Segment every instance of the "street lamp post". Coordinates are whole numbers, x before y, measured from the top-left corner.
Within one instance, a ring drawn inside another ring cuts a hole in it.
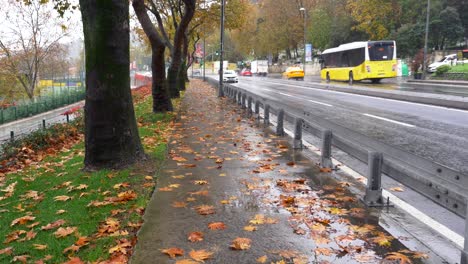
[[[219,84],[218,97],[222,97],[224,96],[223,89],[223,65],[224,45],[224,30],[225,10],[225,0],[221,0],[221,18],[220,47],[220,63],[219,80]]]
[[[304,46],[303,63],[303,67],[304,75],[305,77],[306,69],[306,9],[303,7],[302,6],[299,10],[303,12],[304,12],[303,24],[304,32],[303,40],[304,42]]]
[[[426,16],[425,35],[425,39],[424,46],[423,57],[422,68],[423,72],[422,74],[424,80],[426,76],[426,63],[427,49],[428,35],[429,27],[430,9],[430,0],[428,0],[427,3],[427,12]]]

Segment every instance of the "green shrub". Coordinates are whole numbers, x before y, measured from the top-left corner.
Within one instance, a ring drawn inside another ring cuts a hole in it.
[[[448,65],[443,65],[439,67],[436,70],[435,75],[437,76],[441,76],[449,71],[451,67]]]

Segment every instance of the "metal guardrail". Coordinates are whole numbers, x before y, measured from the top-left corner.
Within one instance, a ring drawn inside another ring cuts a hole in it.
[[[253,114],[252,103],[255,104],[255,114],[258,121],[260,120],[260,106],[262,106],[264,114],[264,124],[269,125],[270,113],[275,113],[277,117],[277,123],[276,132],[278,136],[283,134],[283,122],[286,121],[294,124],[294,148],[300,147],[297,142],[302,140],[302,130],[310,134],[322,139],[322,167],[331,167],[331,144],[336,147],[368,165],[368,183],[363,201],[367,206],[378,206],[383,204],[381,193],[381,172],[397,180],[406,186],[413,189],[449,210],[464,218],[465,218],[465,238],[464,247],[461,251],[461,264],[468,264],[468,205],[467,201],[468,181],[468,176],[445,166],[430,161],[368,137],[313,115],[312,113],[302,111],[298,109],[285,113],[284,108],[293,108],[284,104],[272,101],[238,87],[225,84],[225,95],[233,99],[241,106],[247,108],[249,115]],[[217,87],[217,81],[208,78],[209,83]]]
[[[419,192],[440,205],[462,217],[465,217],[467,212],[466,194],[468,193],[468,176],[443,165],[435,163],[379,141],[373,139],[361,134],[316,116],[309,112],[305,112],[298,109],[296,111],[284,112],[284,121],[294,124],[295,120],[302,119],[304,123],[302,127],[304,131],[321,139],[324,131],[331,130],[333,134],[332,141],[333,146],[337,147],[351,156],[367,164],[369,151],[376,151],[384,154],[384,158],[382,164],[382,171],[389,176],[397,180],[403,184]],[[280,103],[268,100],[260,96],[240,88],[229,85],[225,85],[225,94],[232,98],[240,95],[240,104],[244,105],[247,100],[247,109],[251,109],[248,102],[255,102],[255,104],[261,105],[264,109],[267,104],[271,113],[277,114],[281,109],[292,108]],[[210,80],[212,84],[216,86],[217,84]]]

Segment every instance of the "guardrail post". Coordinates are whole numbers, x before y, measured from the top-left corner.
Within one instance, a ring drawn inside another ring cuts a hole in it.
[[[247,110],[248,116],[249,117],[253,116],[252,115],[252,101],[253,101],[252,97],[249,96],[248,99],[248,106],[247,104],[248,108]]]
[[[13,143],[14,139],[14,131],[10,131],[10,139]]]
[[[46,120],[44,119],[42,119],[42,128],[45,129],[46,129]]]
[[[66,120],[68,124],[69,122],[69,114],[67,112],[66,116]]]
[[[324,168],[333,168],[333,165],[331,157],[332,137],[332,131],[330,130],[324,130],[322,133],[322,139],[321,158],[321,167]]]
[[[366,189],[366,193],[362,201],[368,206],[373,207],[377,207],[384,206],[382,194],[381,181],[381,175],[383,156],[381,152],[368,151],[368,180]]]
[[[464,247],[461,252],[461,259],[460,264],[468,264],[468,199],[467,199],[465,203],[467,204],[466,208],[467,210],[467,215],[465,216],[465,220],[464,243]]]
[[[241,100],[242,94],[239,90],[237,93],[237,101],[238,105],[241,105]]]
[[[255,108],[255,114],[256,122],[259,123],[260,119],[260,103],[257,99],[255,102],[254,110]]]
[[[281,108],[278,112],[277,118],[277,122],[276,135],[279,136],[284,136],[284,124],[283,126],[284,118],[284,110],[282,109]]]
[[[302,133],[303,119],[301,118],[296,118],[295,121],[294,139],[293,144],[293,148],[296,149],[301,149],[303,148],[302,139]]]
[[[268,104],[266,104],[264,108],[264,124],[265,126],[269,126],[270,124],[270,105]]]
[[[242,109],[243,108],[245,107],[246,95],[247,94],[242,94],[241,105]]]

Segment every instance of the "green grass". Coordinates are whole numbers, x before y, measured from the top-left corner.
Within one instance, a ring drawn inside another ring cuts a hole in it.
[[[51,254],[52,258],[44,263],[60,263],[68,260],[70,256],[76,256],[85,261],[95,261],[109,259],[109,249],[117,244],[117,239],[124,238],[130,239],[136,235],[137,228],[127,226],[128,222],[136,223],[141,221],[141,213],[146,206],[154,187],[150,183],[155,181],[157,175],[153,175],[157,168],[157,164],[163,160],[166,152],[167,128],[173,117],[173,113],[161,114],[151,114],[151,98],[149,97],[143,101],[138,103],[135,108],[137,120],[143,125],[138,128],[147,153],[153,160],[119,171],[102,170],[94,172],[86,172],[82,171],[84,157],[83,151],[84,147],[83,143],[79,143],[69,150],[52,157],[48,157],[36,166],[34,165],[22,171],[6,175],[5,180],[0,186],[0,190],[5,190],[10,184],[17,183],[10,197],[5,197],[6,191],[0,191],[0,206],[0,241],[4,242],[9,234],[17,230],[32,231],[38,234],[30,240],[18,241],[26,235],[20,235],[20,239],[1,245],[0,250],[9,247],[13,247],[13,255],[0,254],[0,263],[10,263],[15,255],[29,255],[27,263],[33,263]],[[109,217],[118,218],[122,230],[128,231],[128,235],[112,237],[107,236],[97,237],[99,225]],[[119,193],[130,190],[134,191],[137,195],[136,199],[125,202],[97,207],[87,205],[93,201],[103,201],[107,198],[116,197]],[[77,232],[64,238],[56,238],[53,234],[57,229],[41,230],[41,227],[60,219],[67,221],[62,227],[77,227]],[[64,249],[74,244],[80,236],[90,237],[91,243],[83,247],[77,252],[64,254]],[[33,216],[37,218],[27,223],[10,226],[15,219],[27,215]],[[43,200],[34,200],[23,196],[29,191],[37,191]],[[57,201],[53,198],[62,195],[73,197],[67,201]],[[129,187],[117,189],[113,186],[120,183],[128,183]],[[39,250],[34,248],[34,244],[46,245],[47,249]],[[117,209],[124,210],[113,217],[111,211]],[[79,190],[75,188],[82,184],[87,185],[87,189]],[[145,179],[149,171],[154,180]],[[35,222],[40,223],[33,227],[26,227]],[[57,214],[57,210],[67,210],[62,214]]]
[[[452,66],[449,71],[450,72],[463,72],[468,73],[468,63],[467,63],[463,65],[460,64],[455,66]]]

